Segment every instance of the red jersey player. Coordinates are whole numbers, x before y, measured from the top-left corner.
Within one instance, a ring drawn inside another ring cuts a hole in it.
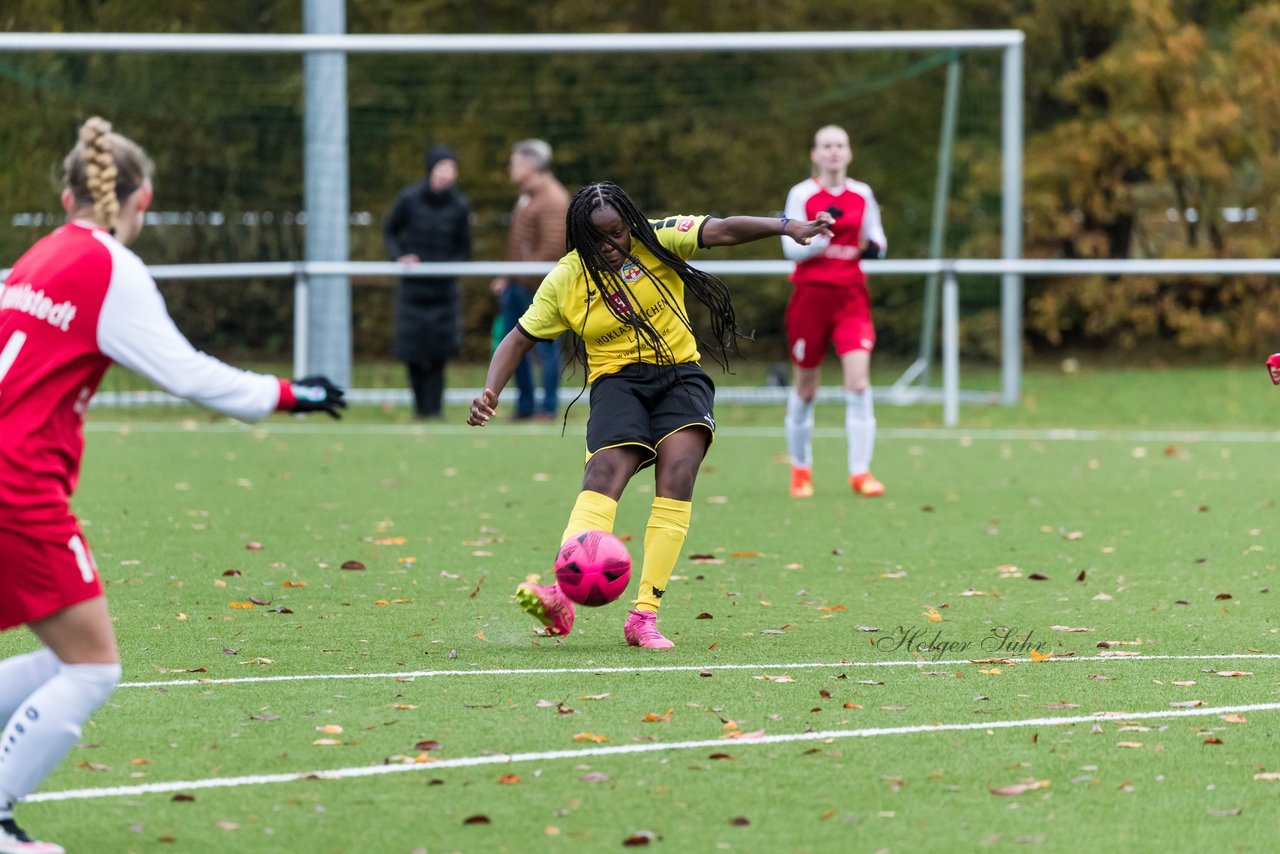
[[[1274,385],[1280,385],[1280,353],[1276,353],[1267,358],[1266,365],[1271,379]]]
[[[785,425],[792,466],[791,495],[804,498],[813,495],[811,442],[814,400],[818,389],[820,364],[832,343],[842,365],[845,396],[849,479],[854,492],[866,496],[880,496],[885,488],[869,471],[876,428],[869,377],[870,356],[875,340],[865,275],[860,266],[860,259],[882,257],[887,246],[878,206],[870,187],[846,176],[852,157],[848,134],[841,128],[830,124],[816,131],[810,155],[815,175],[790,189],[785,208],[785,219],[812,220],[823,210],[835,218],[831,237],[816,236],[807,246],[783,236],[783,254],[797,264],[791,277],[794,287],[786,312],[786,327],[793,369],[793,384],[788,400]]]
[[[145,376],[171,392],[244,420],[259,420],[274,410],[325,411],[337,418],[344,394],[323,376],[290,381],[239,370],[195,350],[175,326],[144,263],[126,247],[138,234],[152,196],[152,165],[142,149],[95,116],[84,123],[77,144],[66,158],[63,203],[70,221],[35,244],[15,264],[0,289],[0,544],[0,631],[26,624],[41,643],[40,650],[0,661],[0,723],[5,723],[0,749],[0,854],[59,854],[64,849],[54,843],[33,841],[14,823],[13,805],[35,789],[71,749],[90,715],[108,698],[121,674],[115,637],[92,554],[68,502],[77,482],[83,447],[82,422],[90,399],[113,360]]]

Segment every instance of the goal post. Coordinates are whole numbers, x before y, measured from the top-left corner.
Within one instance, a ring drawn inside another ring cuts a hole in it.
[[[537,34],[485,35],[472,34],[356,35],[343,33],[342,0],[305,0],[304,24],[312,32],[287,34],[0,33],[0,53],[159,54],[257,54],[302,57],[305,212],[307,223],[305,262],[348,261],[351,173],[345,119],[349,110],[347,58],[357,55],[461,56],[595,54],[617,57],[629,54],[683,54],[691,56],[798,52],[840,54],[869,51],[995,51],[1000,53],[1000,259],[1013,261],[1021,256],[1023,108],[1022,77],[1024,35],[1017,30],[861,32]],[[337,276],[297,291],[307,299],[296,306],[297,316],[306,322],[306,369],[324,371],[343,381],[351,378],[351,311],[346,277]],[[1000,277],[1001,355],[1001,402],[1017,403],[1021,382],[1022,275],[1004,272]],[[343,156],[331,156],[338,146]]]

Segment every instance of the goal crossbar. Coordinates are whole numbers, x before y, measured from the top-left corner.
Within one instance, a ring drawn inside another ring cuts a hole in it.
[[[439,34],[374,35],[340,34],[166,34],[136,33],[0,33],[0,52],[106,52],[300,54],[321,52],[356,53],[490,53],[683,52],[817,50],[968,49],[999,49],[1023,45],[1025,36],[1018,30],[959,30],[951,31],[743,33],[526,34],[520,35]]]

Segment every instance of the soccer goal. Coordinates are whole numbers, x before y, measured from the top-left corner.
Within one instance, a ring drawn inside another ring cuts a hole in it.
[[[161,193],[139,250],[150,262],[177,265],[312,261],[294,289],[293,330],[269,323],[287,292],[276,278],[190,273],[205,284],[165,286],[178,322],[195,337],[238,336],[256,345],[291,338],[297,370],[325,372],[349,384],[354,359],[366,358],[386,324],[386,268],[350,265],[383,260],[380,221],[398,189],[421,175],[421,150],[431,141],[449,142],[460,154],[463,188],[473,201],[475,258],[501,258],[513,192],[503,168],[511,141],[532,136],[553,142],[557,175],[570,186],[605,178],[621,182],[653,214],[688,211],[769,214],[780,210],[788,187],[807,174],[811,133],[825,123],[847,127],[856,150],[851,174],[876,188],[890,232],[890,260],[868,263],[875,292],[887,294],[876,323],[899,352],[916,358],[887,398],[911,401],[937,394],[928,384],[937,338],[939,277],[910,263],[962,254],[969,246],[998,247],[1002,260],[1020,257],[1023,35],[1016,31],[472,35],[348,35],[340,3],[307,0],[304,35],[0,34],[0,104],[13,119],[3,131],[6,147],[54,174],[75,120],[99,111],[145,143],[157,161]],[[742,313],[762,342],[777,341],[789,270],[770,241],[715,255],[714,269],[747,296]],[[1007,274],[965,283],[963,309],[1000,307],[1001,390],[972,397],[1016,403],[1020,388],[1021,277]],[[44,181],[0,200],[0,219],[11,224],[2,253],[10,259],[61,215]],[[478,260],[466,266],[469,328],[492,316],[484,285],[503,265]],[[248,289],[248,310],[226,311],[226,288]],[[752,354],[757,360],[786,359],[783,349]]]

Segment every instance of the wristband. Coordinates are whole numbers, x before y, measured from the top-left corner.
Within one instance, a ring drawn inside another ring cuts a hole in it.
[[[291,381],[280,377],[279,382],[279,395],[276,410],[288,412],[293,410],[296,405],[296,396],[293,390]]]
[[[785,215],[780,218],[781,226],[781,234],[785,235],[785,231],[788,224],[791,218]]]

